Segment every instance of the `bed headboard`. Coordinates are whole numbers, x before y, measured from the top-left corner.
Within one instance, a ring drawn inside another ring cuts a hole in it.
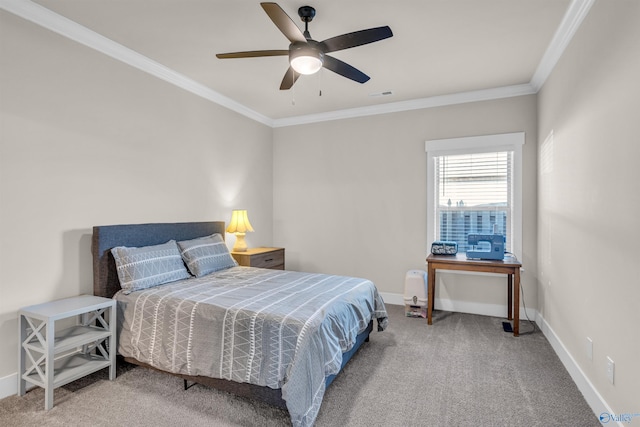
[[[92,245],[93,265],[93,281],[94,295],[110,298],[121,289],[113,256],[110,250],[117,246],[137,247],[161,244],[173,239],[177,241],[186,240],[218,233],[225,237],[225,221],[214,221],[212,222],[168,223],[137,224],[98,226],[93,227]]]

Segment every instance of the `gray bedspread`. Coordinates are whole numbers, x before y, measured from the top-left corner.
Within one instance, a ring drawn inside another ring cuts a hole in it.
[[[235,267],[202,277],[178,281],[125,295],[121,291],[116,295],[119,311],[119,353],[169,372],[213,377],[281,389],[294,426],[312,426],[317,415],[325,390],[325,377],[337,373],[341,366],[343,353],[354,345],[357,334],[365,329],[372,318],[377,318],[379,331],[387,326],[387,315],[383,301],[372,282],[361,278],[239,267]]]

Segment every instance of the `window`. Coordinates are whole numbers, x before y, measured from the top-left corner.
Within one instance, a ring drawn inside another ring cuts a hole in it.
[[[471,233],[488,234],[495,232],[506,235],[506,250],[520,256],[522,247],[521,238],[522,232],[521,207],[522,203],[521,184],[522,145],[524,141],[524,133],[509,134],[427,141],[426,145],[428,164],[427,194],[428,198],[428,241],[444,240],[457,242],[459,252],[467,251],[467,235]]]

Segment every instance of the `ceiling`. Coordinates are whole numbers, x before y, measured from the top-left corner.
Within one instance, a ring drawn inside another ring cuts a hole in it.
[[[0,6],[16,14],[15,7],[31,10],[22,16],[115,57],[175,83],[262,122],[278,125],[302,117],[317,118],[407,108],[412,105],[427,105],[435,99],[448,103],[469,100],[464,95],[497,97],[536,92],[564,48],[593,0],[380,0],[359,1],[331,0],[316,1],[280,0],[279,4],[300,28],[305,29],[297,14],[298,7],[308,4],[316,8],[317,15],[308,28],[315,41],[366,28],[389,25],[394,33],[392,38],[331,54],[370,75],[371,80],[364,84],[356,83],[325,69],[313,76],[301,76],[291,90],[281,91],[278,87],[289,64],[286,56],[243,59],[216,59],[215,53],[269,49],[287,49],[289,42],[260,7],[259,1],[236,0],[0,0]]]

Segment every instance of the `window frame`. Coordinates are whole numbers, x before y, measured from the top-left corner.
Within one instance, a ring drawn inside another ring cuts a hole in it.
[[[511,250],[518,259],[522,259],[522,232],[523,228],[522,219],[522,151],[525,140],[525,132],[510,133],[456,138],[428,140],[424,144],[427,155],[427,239],[429,247],[435,239],[437,222],[435,190],[435,172],[434,157],[440,156],[501,151],[513,151],[513,180],[512,184],[513,192],[513,208],[511,221],[513,235],[511,245]]]

